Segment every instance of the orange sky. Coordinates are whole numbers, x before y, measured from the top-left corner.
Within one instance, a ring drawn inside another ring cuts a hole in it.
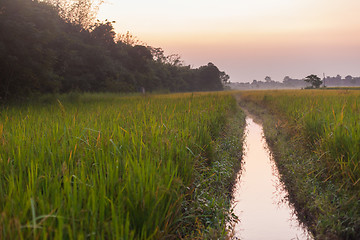
[[[99,20],[107,19],[116,21],[115,27],[117,32],[123,33],[129,31],[141,40],[151,46],[163,48],[167,54],[175,53],[180,54],[186,64],[196,67],[206,64],[210,61],[229,74],[232,82],[248,82],[254,79],[261,80],[268,75],[279,82],[287,75],[296,78],[302,78],[310,74],[344,75],[360,76],[360,0],[219,0],[174,1],[156,0],[150,1],[140,0],[126,1],[108,0],[100,9]]]

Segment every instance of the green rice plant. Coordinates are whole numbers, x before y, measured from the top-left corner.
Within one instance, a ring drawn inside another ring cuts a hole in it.
[[[195,93],[193,94],[151,95],[142,96],[136,95],[97,94],[65,95],[56,96],[56,101],[51,98],[41,99],[22,105],[1,106],[0,111],[0,238],[5,239],[86,239],[147,239],[173,237],[180,227],[183,214],[182,204],[187,194],[187,187],[193,183],[195,177],[194,172],[199,156],[211,156],[211,144],[219,135],[226,120],[227,112],[234,108],[235,100],[229,93]]]

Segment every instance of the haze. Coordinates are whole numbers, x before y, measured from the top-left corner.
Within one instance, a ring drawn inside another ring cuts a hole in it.
[[[101,8],[98,19],[116,21],[115,28],[118,33],[129,31],[140,40],[151,46],[163,48],[167,54],[175,53],[180,55],[187,65],[195,67],[212,62],[222,70],[229,74],[231,82],[250,82],[255,79],[264,80],[265,76],[270,76],[273,80],[282,81],[285,76],[296,78],[302,78],[310,74],[334,76],[338,74],[343,75],[360,76],[360,11],[360,1],[356,0],[227,0],[220,1],[208,0],[189,1],[191,0],[173,1],[158,0],[150,1],[139,0],[129,1],[108,0]]]

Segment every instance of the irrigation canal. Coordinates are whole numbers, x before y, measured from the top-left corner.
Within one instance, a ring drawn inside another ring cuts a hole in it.
[[[295,214],[286,197],[287,193],[279,179],[278,172],[264,137],[262,126],[254,122],[252,118],[247,117],[246,121],[245,138],[245,149],[242,169],[235,188],[234,197],[234,212],[238,217],[240,221],[235,226],[233,239],[251,240],[254,239],[259,240],[264,239],[269,240],[312,239],[309,235],[306,230],[298,221]]]

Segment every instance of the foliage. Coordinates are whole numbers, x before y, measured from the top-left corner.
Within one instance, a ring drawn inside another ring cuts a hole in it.
[[[85,0],[71,2],[63,0],[42,2],[29,0],[2,0],[0,6],[0,101],[6,101],[17,98],[24,99],[35,94],[54,93],[65,93],[73,91],[86,92],[136,92],[143,87],[148,91],[165,90],[173,92],[193,91],[222,90],[220,72],[215,66],[193,69],[188,66],[183,66],[177,55],[165,56],[160,48],[154,48],[143,46],[133,37],[129,34],[117,37],[111,22],[94,22],[93,17],[100,2]],[[48,2],[55,4],[50,6]]]
[[[220,72],[220,78],[222,82],[224,85],[230,83],[229,78],[230,80],[230,76],[223,71],[224,72]]]
[[[85,29],[89,29],[92,25],[95,19],[96,19],[97,13],[101,4],[104,3],[104,0],[75,0],[77,1],[69,0],[43,0],[46,2],[54,6],[60,17],[66,21],[75,25],[77,25]]]
[[[137,39],[137,37],[132,35],[128,30],[126,33],[127,34],[117,34],[116,38],[115,39],[116,42],[121,42],[127,45],[133,46],[138,45],[145,45],[141,41]]]
[[[322,83],[321,79],[316,75],[313,74],[308,76],[304,79],[304,81],[309,83],[311,84],[313,88],[319,88]]]

